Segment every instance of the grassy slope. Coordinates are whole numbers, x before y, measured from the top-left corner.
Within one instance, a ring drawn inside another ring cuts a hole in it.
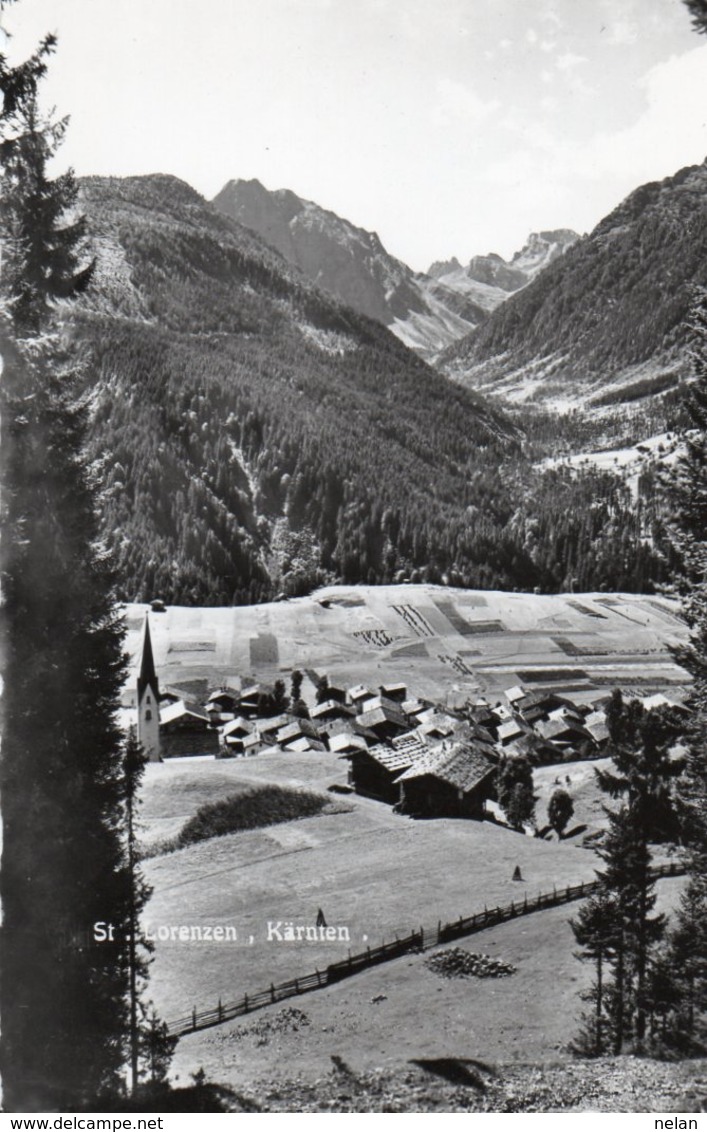
[[[584,1008],[578,994],[591,983],[590,967],[573,958],[574,942],[568,921],[573,909],[564,907],[521,918],[461,941],[457,946],[498,957],[518,967],[515,975],[502,979],[443,980],[425,967],[423,956],[410,956],[371,970],[341,984],[267,1009],[256,1015],[181,1039],[173,1069],[183,1075],[202,1064],[213,1079],[247,1088],[251,1095],[262,1098],[266,1090],[258,1082],[279,1082],[301,1076],[305,1080],[321,1079],[331,1068],[331,1054],[340,1056],[356,1074],[379,1068],[400,1075],[416,1059],[467,1058],[486,1066],[570,1061],[568,1046],[576,1032],[578,1016]],[[288,1032],[276,1022],[283,1006],[294,1006],[305,1013],[310,1024]],[[659,886],[660,910],[670,911],[679,893],[679,881],[664,881]]]

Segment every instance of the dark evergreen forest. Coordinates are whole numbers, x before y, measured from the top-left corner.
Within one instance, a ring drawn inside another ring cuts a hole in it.
[[[102,530],[117,562],[123,598],[139,601],[159,596],[173,603],[224,604],[270,600],[279,593],[301,594],[326,581],[383,583],[407,579],[495,589],[649,589],[666,576],[666,563],[654,548],[651,507],[637,507],[619,478],[602,472],[539,474],[530,463],[541,449],[520,421],[436,373],[381,326],[322,294],[249,230],[220,215],[185,184],[169,176],[122,179],[93,178],[82,182],[82,199],[99,259],[94,284],[73,323],[90,359],[86,392],[91,414],[90,455],[103,471]]]

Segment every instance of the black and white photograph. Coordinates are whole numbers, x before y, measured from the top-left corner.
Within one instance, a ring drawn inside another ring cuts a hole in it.
[[[0,0],[0,739],[0,1077],[5,1114],[143,1114],[113,1128],[169,1129],[173,1114],[519,1114],[655,1114],[645,1128],[697,1129],[707,1107],[707,0],[16,0]]]

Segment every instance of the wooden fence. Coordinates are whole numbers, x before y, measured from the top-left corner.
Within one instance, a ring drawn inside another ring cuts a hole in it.
[[[364,951],[329,965],[325,969],[278,984],[271,984],[270,988],[225,1004],[220,999],[216,1008],[197,1012],[195,1007],[191,1014],[167,1023],[169,1035],[180,1036],[214,1026],[280,1001],[331,985],[371,967],[413,952],[417,952],[464,937],[521,916],[574,901],[591,895],[598,889],[599,881],[591,881],[516,901],[506,905],[484,910],[445,924],[438,922],[437,927],[427,931],[421,927],[405,936]],[[685,871],[683,864],[676,862],[652,867],[651,873],[654,878],[682,875]]]

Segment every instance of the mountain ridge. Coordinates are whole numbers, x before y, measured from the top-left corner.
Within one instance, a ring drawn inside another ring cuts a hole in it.
[[[95,282],[68,317],[92,358],[86,391],[90,405],[89,456],[103,466],[102,534],[115,557],[124,597],[212,604],[264,600],[279,592],[299,593],[328,580],[379,581],[418,571],[433,579],[450,570],[464,582],[510,584],[516,570],[502,545],[509,502],[503,501],[495,467],[515,444],[515,431],[503,415],[435,371],[378,322],[359,314],[316,287],[256,234],[220,213],[179,179],[158,175],[139,178],[86,178],[81,183],[81,201],[97,257]],[[471,514],[484,495],[496,502]]]
[[[686,325],[694,287],[707,285],[707,164],[686,167],[670,177],[638,187],[587,235],[548,265],[529,285],[510,297],[476,332],[448,348],[440,359],[440,367],[451,376],[474,387],[515,401],[532,400],[551,405],[590,404],[615,390],[618,400],[662,393],[690,371],[686,347]]]
[[[336,296],[354,309],[387,325],[401,340],[427,358],[433,358],[439,350],[477,326],[486,316],[486,311],[468,296],[413,270],[387,252],[378,234],[359,227],[328,209],[298,196],[289,189],[267,190],[258,179],[246,180],[235,179],[228,182],[212,201],[217,209],[255,231],[315,283]]]

